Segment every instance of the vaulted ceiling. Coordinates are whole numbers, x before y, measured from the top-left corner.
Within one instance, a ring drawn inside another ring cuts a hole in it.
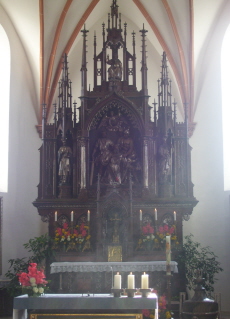
[[[217,45],[221,43],[227,26],[230,21],[230,0],[117,0],[122,23],[127,22],[130,34],[134,29],[138,38],[140,29],[144,26],[148,31],[148,67],[155,63],[160,66],[162,51],[166,52],[170,67],[172,79],[175,83],[175,95],[182,112],[183,106],[187,102],[190,126],[193,126],[194,120],[205,70],[208,64],[208,56],[207,51],[212,38],[216,36],[220,41]],[[93,36],[95,29],[99,30],[102,22],[107,23],[107,16],[111,6],[112,0],[0,0],[0,4],[7,14],[12,22],[22,43],[29,62],[37,100],[36,110],[39,126],[41,122],[41,104],[46,103],[49,111],[51,109],[61,72],[63,52],[68,54],[70,65],[75,66],[80,70],[81,50],[82,43],[81,30],[85,26]],[[92,49],[89,37],[88,46],[89,54]],[[97,37],[102,36],[97,30]],[[81,93],[76,91],[77,98]],[[73,74],[73,78],[81,76]]]

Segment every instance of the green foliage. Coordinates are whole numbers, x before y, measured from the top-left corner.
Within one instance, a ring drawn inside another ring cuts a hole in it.
[[[212,252],[210,246],[202,247],[200,243],[194,241],[192,233],[191,235],[185,236],[185,241],[182,247],[182,249],[178,256],[178,263],[179,271],[185,274],[186,284],[188,288],[194,290],[195,286],[194,279],[195,279],[197,270],[201,270],[202,278],[204,278],[204,287],[209,298],[214,290],[213,286],[216,280],[216,274],[224,270],[220,266],[220,262],[217,261],[217,256]]]
[[[41,265],[46,259],[50,260],[54,256],[54,252],[52,249],[51,238],[47,234],[29,240],[29,242],[23,245],[27,250],[28,252],[32,253],[32,256],[25,258],[21,258],[11,259],[8,261],[10,265],[9,269],[5,275],[10,281],[6,287],[9,294],[14,297],[19,295],[23,292],[19,283],[17,274],[21,272],[27,272],[29,263],[33,262]]]

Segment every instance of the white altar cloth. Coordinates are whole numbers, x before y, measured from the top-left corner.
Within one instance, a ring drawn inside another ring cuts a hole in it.
[[[127,272],[137,272],[160,271],[166,271],[166,261],[154,261],[140,262],[135,262],[55,262],[51,264],[51,274],[55,273],[76,272],[108,272],[112,271]],[[171,261],[170,265],[171,267],[171,271],[175,273],[179,273],[178,272],[177,262]]]

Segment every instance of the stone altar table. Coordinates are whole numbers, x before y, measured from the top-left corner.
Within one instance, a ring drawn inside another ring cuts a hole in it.
[[[166,261],[148,261],[142,262],[139,261],[135,262],[55,262],[50,265],[51,269],[51,274],[59,274],[59,292],[62,292],[63,286],[63,275],[68,274],[73,277],[69,278],[69,282],[73,285],[74,279],[74,272],[78,276],[84,273],[90,273],[94,274],[97,273],[97,277],[98,285],[102,283],[108,282],[108,277],[106,281],[106,273],[111,279],[106,288],[102,287],[101,290],[88,290],[91,292],[104,293],[109,292],[113,285],[112,283],[112,279],[115,272],[120,272],[122,276],[123,274],[122,283],[123,284],[122,288],[126,288],[125,285],[126,276],[130,271],[137,275],[136,287],[138,287],[138,275],[140,276],[143,272],[151,273],[157,271],[162,272],[166,272]],[[172,273],[178,273],[177,262],[171,261],[170,265]],[[72,292],[70,286],[70,291],[67,292]],[[95,275],[94,277],[94,278],[96,282]],[[75,291],[78,292],[83,292],[81,291]],[[86,281],[83,282],[86,284]]]
[[[146,298],[139,296],[135,296],[134,298],[130,298],[126,296],[122,296],[118,298],[114,298],[113,295],[107,294],[92,294],[88,295],[76,294],[45,294],[40,297],[28,297],[28,295],[24,295],[14,298],[13,319],[27,319],[27,310],[41,311],[45,314],[49,311],[58,314],[58,311],[65,311],[68,313],[70,310],[76,312],[74,313],[79,313],[83,311],[90,313],[94,311],[102,311],[108,313],[115,310],[125,311],[129,310],[132,312],[137,312],[137,310],[141,311],[143,309],[158,309],[158,302],[156,294],[151,294]]]

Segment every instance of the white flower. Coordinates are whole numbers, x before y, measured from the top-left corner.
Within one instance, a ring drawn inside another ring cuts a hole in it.
[[[43,287],[39,287],[38,290],[38,292],[42,294],[43,292],[44,294],[44,288]]]
[[[36,279],[33,277],[30,278],[30,283],[32,284],[36,284]]]
[[[64,240],[64,238],[60,238],[62,239],[59,241],[63,242]]]
[[[38,293],[38,291],[39,291],[37,287],[33,287],[33,291],[34,293]]]
[[[68,242],[69,241],[71,240],[69,235],[67,238]]]

